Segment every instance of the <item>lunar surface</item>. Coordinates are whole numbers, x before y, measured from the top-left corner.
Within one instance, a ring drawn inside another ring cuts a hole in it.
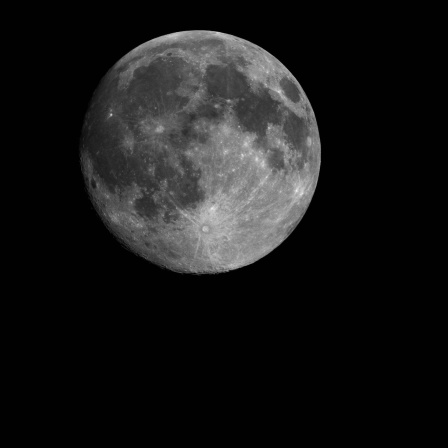
[[[256,45],[234,36],[208,31],[187,31],[160,37],[137,47],[114,65],[104,77],[94,94],[86,116],[81,140],[80,157],[88,191],[97,211],[107,226],[128,248],[153,263],[178,272],[201,273],[217,273],[236,269],[255,262],[280,245],[295,228],[303,216],[316,186],[320,163],[320,144],[315,115],[303,90],[292,74],[274,57]]]

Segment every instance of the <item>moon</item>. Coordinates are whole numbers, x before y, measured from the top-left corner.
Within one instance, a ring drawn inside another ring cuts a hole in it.
[[[208,274],[230,271],[256,262],[280,245],[296,227],[304,215],[316,187],[320,165],[320,141],[315,115],[309,101],[297,80],[280,61],[259,46],[234,36],[210,31],[185,31],[156,38],[137,47],[117,62],[102,79],[92,98],[85,118],[80,145],[80,160],[87,190],[96,210],[108,229],[133,252],[156,265],[178,272]]]

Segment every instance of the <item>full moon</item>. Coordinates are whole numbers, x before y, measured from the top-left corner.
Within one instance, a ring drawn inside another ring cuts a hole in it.
[[[132,251],[156,265],[178,272],[193,273],[218,273],[237,269],[255,262],[279,246],[297,226],[309,205],[316,186],[320,164],[320,143],[315,116],[309,101],[297,80],[279,60],[258,46],[235,36],[209,31],[186,31],[160,37],[144,43],[127,54],[112,67],[101,81],[93,96],[86,115],[81,139],[80,160],[89,196],[108,229]]]

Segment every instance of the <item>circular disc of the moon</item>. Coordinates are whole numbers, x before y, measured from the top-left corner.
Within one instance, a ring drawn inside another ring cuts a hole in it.
[[[296,79],[277,59],[256,45],[233,36],[207,31],[187,31],[157,38],[136,48],[115,64],[102,80],[92,99],[85,121],[81,147],[82,166],[92,200],[108,227],[132,250],[152,262],[175,271],[206,273],[228,271],[253,263],[281,244],[302,218],[316,185],[320,162],[320,145],[315,117],[309,101]]]

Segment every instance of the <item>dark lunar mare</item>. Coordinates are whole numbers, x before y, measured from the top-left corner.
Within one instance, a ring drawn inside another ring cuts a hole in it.
[[[262,148],[266,148],[268,163],[275,172],[286,168],[282,152],[276,148],[267,148],[266,139],[266,132],[269,124],[282,126],[287,140],[296,152],[300,152],[300,159],[293,168],[297,170],[302,170],[308,158],[308,148],[305,142],[309,132],[306,118],[299,117],[285,106],[282,102],[273,98],[268,87],[260,86],[255,90],[251,89],[250,83],[245,74],[240,71],[232,59],[223,59],[224,65],[211,65],[207,67],[205,78],[208,93],[212,102],[218,103],[224,100],[230,100],[235,102],[233,109],[238,122],[246,132],[255,133],[257,144]],[[284,77],[283,85],[292,99],[300,99],[297,87]]]
[[[177,116],[176,120],[178,125],[169,135],[170,144],[181,152],[185,150],[191,142],[197,142],[201,144],[205,144],[209,138],[209,132],[205,125],[207,123],[216,122],[223,118],[224,109],[220,107],[215,107],[215,103],[207,102],[198,105],[194,110],[187,112],[180,112]],[[202,120],[204,127],[198,126]]]
[[[222,65],[211,65],[207,67],[205,78],[208,93],[214,102],[219,102],[225,100],[232,100],[236,103],[233,109],[239,123],[245,131],[255,133],[260,142],[265,135],[268,123],[279,124],[282,116],[279,112],[281,104],[272,98],[267,88],[260,87],[256,92],[252,91],[249,81],[244,73],[240,72],[236,64],[232,60],[228,60]]]
[[[191,71],[191,68],[184,59],[177,57],[158,57],[150,65],[138,67],[134,70],[132,79],[125,91],[125,100],[123,103],[123,110],[124,114],[134,118],[140,111],[149,112],[157,116],[169,113],[174,113],[186,106],[190,98],[180,96],[175,94],[175,90],[180,86],[184,78],[185,73]]]
[[[181,140],[180,145],[169,145],[169,149],[161,149],[154,140],[137,141],[139,120],[149,112],[155,118],[169,114],[176,115],[180,109],[186,105],[189,99],[174,93],[183,80],[183,74],[189,73],[190,68],[182,58],[158,58],[148,66],[143,66],[134,70],[134,75],[126,89],[119,89],[118,78],[113,71],[107,75],[94,95],[86,120],[83,133],[83,150],[88,153],[92,162],[94,171],[110,191],[120,194],[125,187],[140,186],[142,197],[135,200],[136,211],[142,216],[151,219],[161,214],[166,221],[172,221],[178,216],[177,207],[186,209],[195,207],[204,200],[205,194],[199,185],[200,171],[181,151],[180,147],[185,148],[186,139]],[[137,140],[132,153],[123,150],[123,140],[129,129]],[[171,163],[173,157],[179,162],[183,172],[178,171]],[[164,193],[156,195],[166,181],[168,194]],[[154,175],[149,174],[148,169],[150,163],[154,168]],[[111,108],[115,111],[113,117],[108,117],[108,112]]]
[[[306,118],[297,116],[296,114],[289,110],[285,112],[285,117],[283,126],[283,130],[289,143],[290,143],[296,152],[300,154],[300,160],[294,168],[301,171],[304,168],[304,164],[309,160],[309,155],[310,151],[306,141],[309,134],[309,129]]]
[[[125,72],[133,65],[139,61],[154,57],[163,53],[165,57],[173,56],[174,52],[170,52],[169,50],[182,50],[194,53],[200,54],[204,49],[214,51],[219,56],[224,55],[226,51],[224,42],[218,38],[210,37],[199,39],[193,37],[189,39],[185,38],[179,41],[173,41],[161,42],[155,46],[146,48],[131,57],[121,66],[114,68],[114,72],[119,75]]]
[[[291,101],[295,103],[299,102],[301,98],[300,90],[299,89],[296,85],[295,83],[294,83],[286,77],[283,77],[280,81],[279,83],[286,97]]]
[[[283,154],[279,149],[275,148],[271,148],[267,150],[268,160],[269,165],[273,171],[274,172],[282,171],[286,168]]]

